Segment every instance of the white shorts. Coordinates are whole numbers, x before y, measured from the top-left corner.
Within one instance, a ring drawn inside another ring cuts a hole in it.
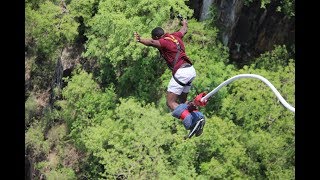
[[[180,81],[185,84],[189,82],[190,80],[193,81],[196,76],[196,72],[194,67],[193,66],[189,67],[179,68],[176,72],[174,76]],[[175,81],[173,77],[172,77],[168,85],[167,91],[175,94],[180,95],[182,92],[187,93],[190,91],[191,85],[192,84],[184,86],[183,86],[179,84]]]

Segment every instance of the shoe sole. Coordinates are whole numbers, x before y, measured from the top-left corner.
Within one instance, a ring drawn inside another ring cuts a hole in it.
[[[203,132],[203,129],[205,124],[205,120],[203,120],[202,123],[201,123],[198,131],[196,131],[195,135],[196,137],[200,136]]]
[[[199,122],[198,120],[195,126],[192,130],[188,135],[187,138],[191,138],[195,133],[199,135],[195,135],[198,136],[200,136],[202,133],[205,122],[205,121],[204,119],[200,119]],[[200,131],[199,133],[197,132]]]

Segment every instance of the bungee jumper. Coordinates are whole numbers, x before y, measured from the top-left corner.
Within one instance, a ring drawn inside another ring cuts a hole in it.
[[[188,28],[188,24],[187,20],[178,15],[180,19],[182,26],[179,31],[171,33],[165,33],[163,29],[159,27],[154,28],[151,32],[151,39],[145,38],[141,38],[137,32],[134,33],[136,41],[146,46],[150,46],[158,49],[161,55],[172,72],[172,76],[167,88],[166,103],[172,112],[172,116],[181,120],[186,130],[191,130],[186,138],[190,138],[194,135],[199,136],[202,134],[205,123],[205,119],[204,115],[200,112],[195,104],[191,102],[187,102],[187,97],[191,87],[192,83],[196,76],[196,71],[192,63],[186,54],[185,49],[184,43],[182,39],[187,32]]]
[[[157,48],[171,70],[172,72],[172,76],[167,89],[166,103],[172,112],[172,116],[181,120],[186,130],[190,130],[188,134],[185,138],[190,138],[194,135],[199,136],[203,133],[203,129],[205,124],[205,117],[198,109],[199,106],[205,106],[211,96],[219,91],[222,87],[227,85],[237,79],[244,78],[255,78],[260,80],[270,87],[280,101],[286,108],[295,113],[295,108],[288,104],[272,84],[265,78],[259,75],[253,74],[240,74],[230,78],[223,82],[217,87],[209,93],[203,92],[199,94],[191,101],[187,102],[187,96],[190,90],[192,83],[196,76],[195,68],[185,52],[185,48],[182,39],[187,32],[188,27],[186,19],[183,19],[181,15],[178,15],[182,24],[182,26],[179,31],[171,33],[165,33],[161,27],[154,28],[151,32],[152,39],[141,38],[137,32],[134,33],[137,42],[139,42],[147,46],[151,46]]]

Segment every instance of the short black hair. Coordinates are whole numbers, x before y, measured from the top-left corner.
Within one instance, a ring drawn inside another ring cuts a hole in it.
[[[151,36],[153,37],[157,37],[155,36],[160,37],[164,34],[164,30],[160,27],[158,27],[154,28],[151,32]]]

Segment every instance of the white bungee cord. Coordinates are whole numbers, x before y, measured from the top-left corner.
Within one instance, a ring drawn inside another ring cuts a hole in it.
[[[225,86],[230,83],[237,79],[244,78],[254,78],[258,79],[262,81],[270,87],[280,101],[286,108],[295,113],[295,108],[291,106],[291,105],[287,103],[274,86],[265,78],[259,75],[253,74],[241,74],[237,75],[228,79],[222,83],[217,87],[210,92],[208,94],[201,98],[201,102],[205,102],[208,98],[217,92],[224,86]]]

